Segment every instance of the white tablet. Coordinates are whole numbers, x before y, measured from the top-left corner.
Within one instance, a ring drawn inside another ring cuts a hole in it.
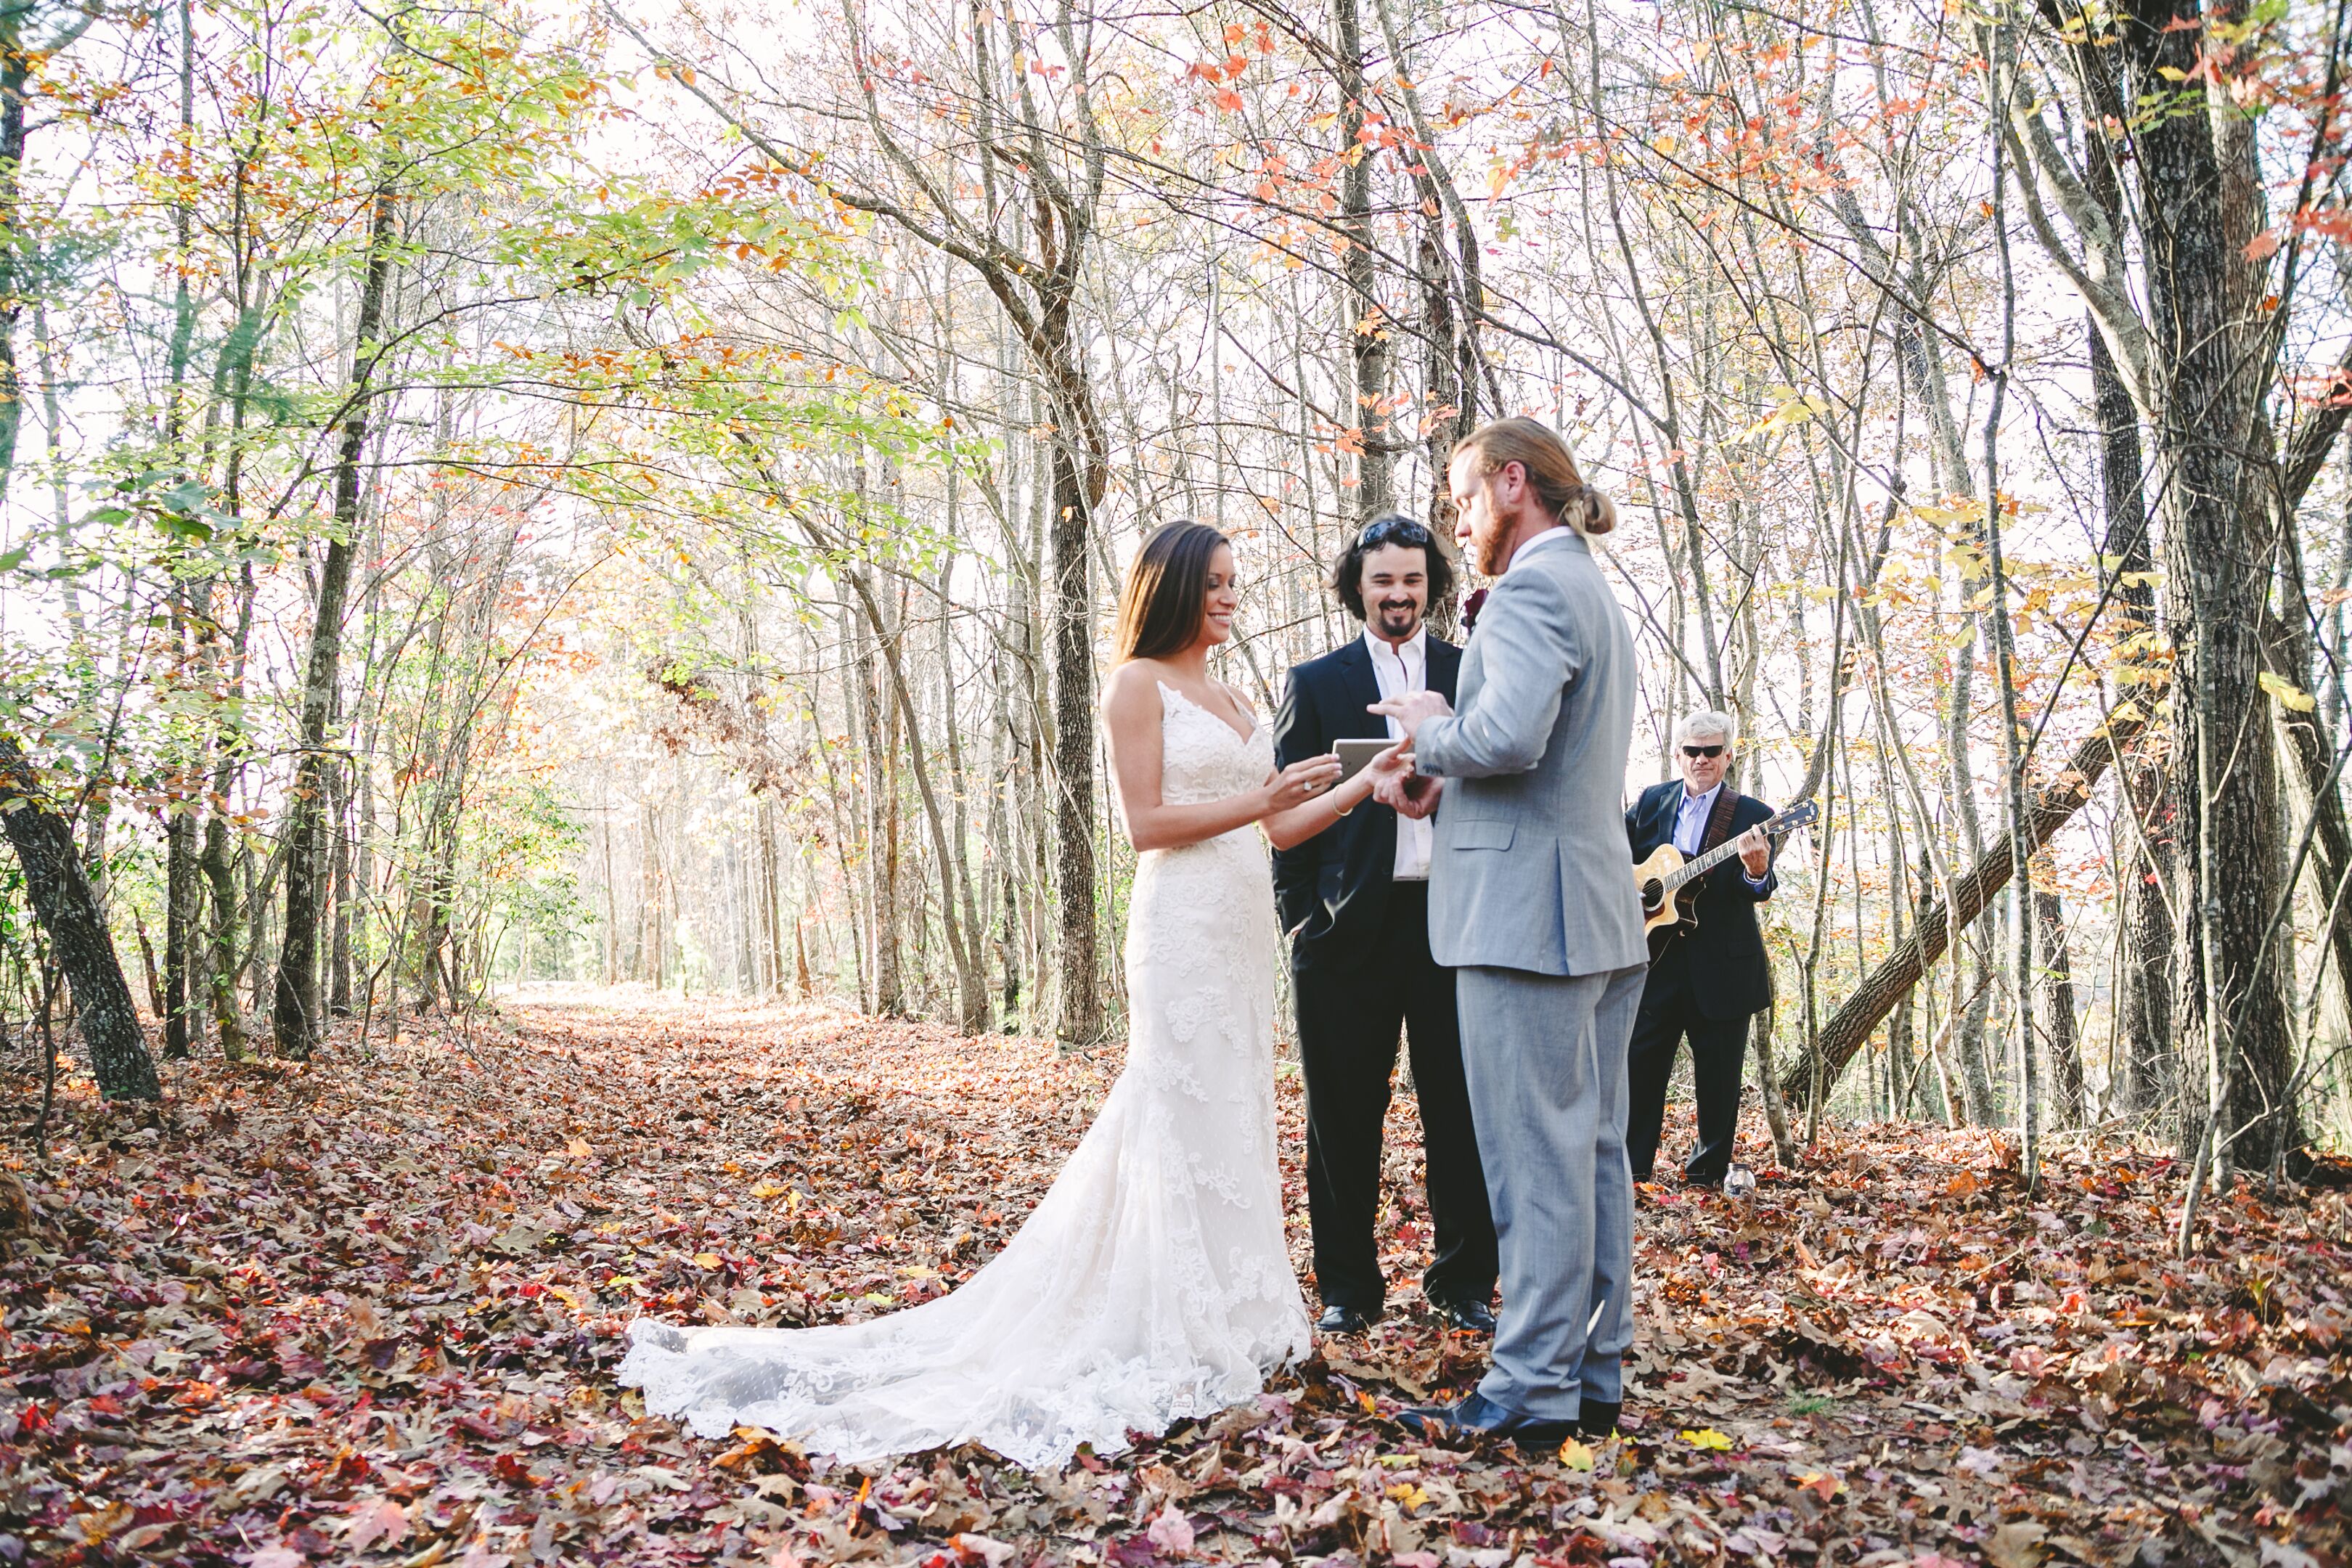
[[[1380,739],[1340,739],[1334,743],[1334,751],[1340,763],[1342,770],[1339,782],[1343,782],[1365,767],[1375,758],[1399,742],[1383,737]]]

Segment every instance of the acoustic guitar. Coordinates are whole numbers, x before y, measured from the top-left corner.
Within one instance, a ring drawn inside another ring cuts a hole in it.
[[[1739,853],[1738,835],[1715,847],[1687,860],[1670,842],[1662,846],[1633,869],[1643,912],[1644,928],[1654,960],[1674,935],[1696,928],[1696,903],[1700,878]],[[1816,803],[1807,800],[1787,808],[1759,826],[1767,837],[1776,837],[1816,821],[1819,814]]]

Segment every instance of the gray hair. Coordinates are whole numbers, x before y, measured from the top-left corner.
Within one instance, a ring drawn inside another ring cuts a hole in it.
[[[1675,736],[1676,745],[1696,738],[1718,737],[1728,751],[1735,744],[1737,734],[1736,721],[1728,713],[1712,710],[1700,710],[1685,714],[1676,723]]]

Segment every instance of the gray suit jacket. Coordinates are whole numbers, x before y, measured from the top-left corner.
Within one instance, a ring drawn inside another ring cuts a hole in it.
[[[1436,820],[1431,873],[1431,943],[1436,962],[1448,966],[1496,966],[1550,975],[1590,975],[1643,964],[1649,959],[1625,846],[1622,805],[1636,682],[1635,652],[1626,621],[1583,538],[1572,533],[1545,541],[1493,584],[1461,664],[1457,715],[1424,722],[1414,743],[1417,768],[1448,780]]]

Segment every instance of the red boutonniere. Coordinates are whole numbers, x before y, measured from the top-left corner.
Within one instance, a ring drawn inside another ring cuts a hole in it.
[[[1472,593],[1465,603],[1463,613],[1463,624],[1465,633],[1475,629],[1475,622],[1488,595],[1488,590],[1482,587]]]

